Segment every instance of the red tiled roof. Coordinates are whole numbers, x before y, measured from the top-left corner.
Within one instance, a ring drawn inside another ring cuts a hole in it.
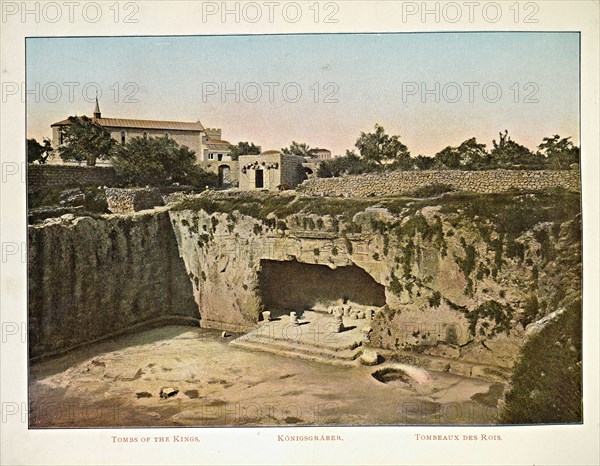
[[[199,122],[192,123],[192,122],[167,121],[153,120],[140,120],[132,119],[110,118],[90,118],[93,122],[105,127],[128,128],[147,129],[170,130],[174,130],[195,131],[199,132],[204,131],[203,125]],[[66,119],[50,125],[53,126],[65,126],[71,124],[68,119]]]

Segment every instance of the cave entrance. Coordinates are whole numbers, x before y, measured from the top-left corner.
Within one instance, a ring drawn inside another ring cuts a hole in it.
[[[377,282],[363,269],[355,265],[339,267],[332,269],[324,265],[300,263],[295,260],[286,261],[261,260],[261,268],[259,272],[259,286],[263,305],[276,316],[292,311],[300,311],[309,310],[324,311],[331,306],[339,304],[341,299],[355,305],[379,307],[385,305],[385,287]]]

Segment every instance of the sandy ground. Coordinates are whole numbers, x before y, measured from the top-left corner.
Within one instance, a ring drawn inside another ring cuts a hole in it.
[[[205,426],[301,425],[493,424],[497,413],[497,402],[504,389],[504,385],[447,373],[430,372],[430,382],[420,384],[413,380],[388,380],[384,384],[371,375],[379,366],[341,367],[233,348],[228,345],[229,339],[221,339],[221,332],[187,327],[173,326],[121,337],[75,351],[67,355],[30,366],[30,427]],[[161,398],[159,394],[164,387],[178,391],[173,397]]]

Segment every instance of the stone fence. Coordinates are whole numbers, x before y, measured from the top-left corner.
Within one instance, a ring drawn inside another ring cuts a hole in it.
[[[120,188],[105,188],[105,190],[109,211],[113,213],[131,213],[164,205],[163,199],[161,194],[158,190],[150,188],[130,188],[126,189]]]
[[[561,187],[571,191],[580,192],[580,173],[578,169],[559,171],[543,171],[505,170],[500,169],[485,171],[432,170],[422,171],[397,171],[385,173],[346,176],[331,178],[315,178],[307,180],[296,189],[304,194],[315,196],[345,196],[352,197],[391,196],[407,194],[424,187],[434,185],[449,185],[453,190],[483,193],[497,193],[512,190],[520,190],[533,191],[556,187]]]
[[[120,180],[114,168],[110,167],[95,167],[63,165],[45,165],[29,164],[27,170],[28,191],[31,192],[46,188],[57,187],[94,186],[112,186],[120,184]]]

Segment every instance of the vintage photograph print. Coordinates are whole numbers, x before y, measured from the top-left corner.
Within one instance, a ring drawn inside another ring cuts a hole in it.
[[[580,34],[575,32],[455,32],[443,33],[233,35],[224,36],[36,37],[26,39],[26,81],[22,92],[27,110],[28,411],[30,428],[259,426],[490,425],[582,423],[582,234],[580,160]]]

